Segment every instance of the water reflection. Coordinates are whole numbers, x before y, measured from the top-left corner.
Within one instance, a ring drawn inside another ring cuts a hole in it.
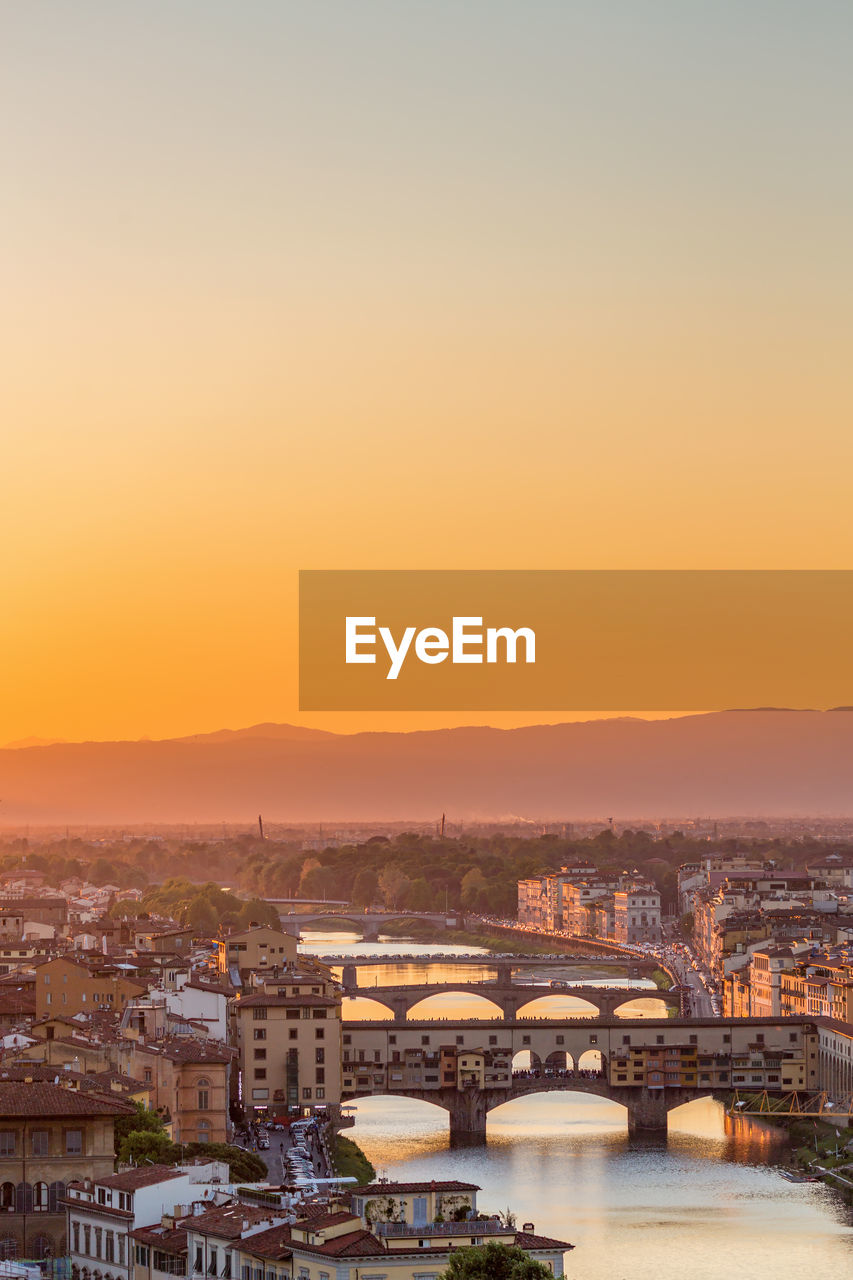
[[[533,1221],[537,1231],[574,1242],[578,1250],[567,1257],[567,1273],[589,1280],[655,1280],[687,1270],[692,1280],[764,1280],[839,1280],[853,1261],[853,1232],[841,1203],[820,1184],[789,1184],[767,1163],[784,1157],[785,1135],[753,1121],[728,1119],[720,1105],[708,1099],[694,1103],[671,1113],[669,1142],[628,1140],[624,1108],[606,1100],[580,1094],[551,1094],[514,1100],[489,1114],[487,1148],[448,1149],[447,1115],[432,1105],[395,1098],[365,1099],[357,1104],[357,1124],[351,1132],[381,1173],[406,1180],[459,1178],[482,1186],[481,1204],[489,1210],[511,1206],[520,1221]]]

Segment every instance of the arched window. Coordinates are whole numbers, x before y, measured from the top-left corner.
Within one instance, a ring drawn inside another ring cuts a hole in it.
[[[209,1081],[204,1078],[196,1080],[196,1085],[198,1092],[198,1109],[202,1111],[209,1109]]]
[[[48,1184],[44,1182],[38,1182],[33,1185],[33,1212],[44,1212],[48,1211],[49,1203],[49,1191]]]
[[[14,1211],[16,1204],[16,1190],[15,1185],[10,1182],[4,1182],[0,1187],[0,1210]]]
[[[37,1260],[43,1260],[51,1257],[53,1252],[51,1239],[44,1235],[37,1235],[32,1242],[31,1247],[33,1257]]]
[[[18,1243],[16,1237],[9,1235],[0,1238],[0,1259],[5,1260],[16,1259],[18,1252]]]

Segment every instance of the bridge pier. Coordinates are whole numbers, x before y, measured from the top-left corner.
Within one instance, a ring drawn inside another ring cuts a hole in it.
[[[481,1090],[474,1088],[468,1088],[454,1093],[449,1109],[450,1119],[450,1147],[473,1146],[481,1146],[486,1144],[486,1117],[487,1113],[486,1098]]]
[[[394,1020],[397,1022],[405,1022],[407,1019],[407,1014],[409,1006],[406,996],[400,996],[393,999],[393,1008]]]
[[[657,1136],[667,1139],[667,1116],[670,1105],[665,1096],[665,1090],[651,1090],[644,1088],[625,1090],[624,1102],[628,1111],[628,1127],[629,1137],[650,1136]]]
[[[356,965],[352,964],[343,965],[342,974],[342,984],[345,990],[349,991],[358,987],[358,975]]]

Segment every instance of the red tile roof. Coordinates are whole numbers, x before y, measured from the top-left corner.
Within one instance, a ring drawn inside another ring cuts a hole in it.
[[[81,1091],[43,1082],[26,1083],[0,1080],[0,1116],[7,1118],[17,1117],[114,1116],[132,1113],[135,1109],[134,1105],[118,1098],[98,1093]]]

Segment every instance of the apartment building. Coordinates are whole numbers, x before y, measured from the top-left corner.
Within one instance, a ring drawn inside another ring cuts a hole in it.
[[[219,973],[230,980],[235,987],[242,985],[253,971],[270,971],[275,968],[296,965],[298,940],[295,936],[269,927],[258,926],[243,931],[232,933],[217,941],[217,966]]]
[[[297,1111],[318,1108],[334,1111],[339,1107],[341,1090],[341,996],[328,979],[316,975],[308,992],[301,980],[293,981],[294,976],[269,984],[262,992],[237,999],[232,1004],[239,1055],[239,1098],[248,1113],[256,1116],[292,1114]]]
[[[105,1280],[133,1280],[134,1263],[132,1231],[171,1210],[176,1203],[188,1203],[193,1195],[189,1175],[178,1168],[147,1164],[124,1172],[78,1182],[70,1186],[63,1203],[66,1214],[66,1235],[73,1274],[80,1280],[91,1280],[96,1272]]]
[[[36,1017],[42,1018],[55,1013],[70,1016],[80,1013],[87,1014],[97,1010],[104,1010],[120,1014],[128,1000],[146,994],[145,986],[128,978],[121,968],[105,960],[78,960],[59,955],[39,966],[36,984]]]
[[[133,1104],[103,1093],[87,1092],[28,1078],[0,1082],[0,1259],[59,1257],[67,1252],[66,1221],[63,1201],[70,1181],[110,1175],[114,1166],[114,1124],[117,1117],[133,1112]]]
[[[649,882],[616,890],[613,896],[614,908],[614,940],[624,944],[635,945],[646,942],[657,943],[661,936],[661,902],[659,892]]]
[[[173,1142],[221,1143],[228,1142],[231,1128],[229,1114],[232,1070],[236,1067],[237,1051],[229,1046],[213,1041],[171,1036],[155,1042],[127,1042],[126,1071],[149,1088],[153,1108],[162,1110],[168,1115],[168,1126]]]

